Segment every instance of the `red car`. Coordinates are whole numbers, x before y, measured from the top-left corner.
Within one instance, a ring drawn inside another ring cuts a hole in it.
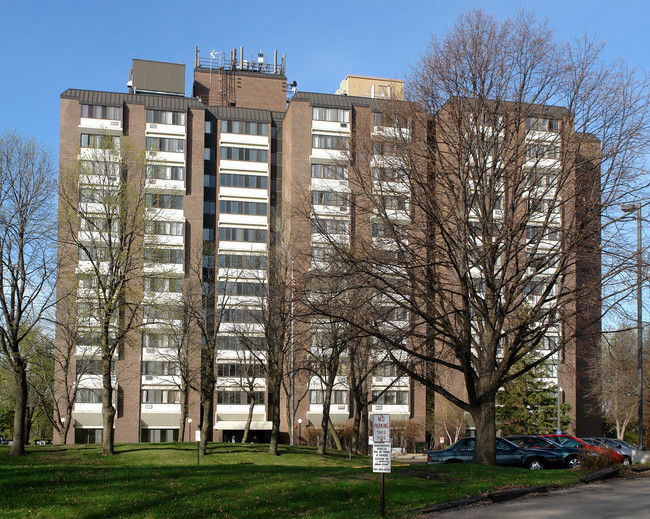
[[[541,436],[546,437],[564,446],[575,447],[581,449],[593,450],[601,454],[609,455],[614,463],[623,463],[624,459],[620,454],[613,450],[597,446],[593,446],[576,437],[566,434],[547,434]]]

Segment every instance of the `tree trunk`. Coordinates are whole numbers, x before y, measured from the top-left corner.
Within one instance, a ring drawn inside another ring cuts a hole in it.
[[[342,451],[344,450],[339,436],[332,422],[330,417],[328,417],[328,422],[329,430],[332,435],[334,442],[336,446],[337,450]]]
[[[355,405],[353,417],[353,426],[351,444],[351,449],[354,454],[360,454],[360,443],[361,443],[359,435],[360,433],[361,411],[361,407],[358,402],[355,401]]]
[[[184,441],[185,426],[187,419],[188,411],[188,407],[189,393],[186,386],[181,387],[180,402],[181,400],[181,414],[179,424],[179,432],[177,440],[179,443]],[[191,441],[191,438],[188,439]]]
[[[363,405],[361,413],[361,418],[359,434],[359,439],[360,445],[359,454],[364,455],[368,455],[368,419],[369,421],[368,412],[368,405]]]
[[[63,445],[67,445],[67,437],[70,426],[70,421],[71,413],[67,415],[66,416],[66,420],[62,427],[62,431],[60,433],[61,440]]]
[[[25,424],[24,441],[25,445],[28,445],[30,440],[31,430],[33,422],[34,408],[28,405],[25,416]]]
[[[242,440],[242,444],[246,443],[248,438],[249,433],[252,420],[255,402],[253,396],[249,395],[249,398],[251,398],[251,402],[250,402],[247,420],[244,431]]]
[[[113,390],[112,384],[111,363],[111,356],[104,355],[102,359],[102,378],[103,382],[102,401],[102,416],[103,424],[102,447],[102,454],[110,456],[114,455],[114,420],[116,412],[113,402],[112,394]]]
[[[208,434],[211,432],[212,419],[214,395],[214,385],[204,394],[201,404],[202,408],[201,424],[200,427],[201,434],[199,447],[201,455],[206,455],[207,451]]]
[[[25,434],[28,388],[26,373],[26,367],[22,359],[18,359],[13,367],[14,371],[14,376],[16,384],[16,392],[13,436],[13,443],[10,452],[10,456],[21,456],[25,455]]]
[[[329,415],[334,377],[330,376],[327,384],[326,385],[323,397],[321,427],[317,452],[317,454],[324,455],[326,452],[326,444],[328,427],[330,419]]]
[[[486,465],[496,465],[496,446],[495,442],[496,432],[495,407],[495,401],[494,397],[486,396],[481,404],[470,408],[470,412],[475,423],[476,429],[476,444],[473,462]]]
[[[278,446],[280,423],[280,409],[279,394],[280,386],[276,380],[271,381],[270,390],[268,396],[268,409],[272,424],[269,447],[269,454],[274,455],[278,455]]]

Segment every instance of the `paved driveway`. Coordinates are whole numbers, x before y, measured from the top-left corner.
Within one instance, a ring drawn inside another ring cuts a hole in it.
[[[503,503],[482,505],[422,516],[428,518],[438,517],[446,519],[460,518],[465,519],[594,519],[648,519],[650,515],[650,476],[641,476],[634,479],[620,480],[612,480],[580,486],[565,490],[555,491],[537,496],[531,496]]]

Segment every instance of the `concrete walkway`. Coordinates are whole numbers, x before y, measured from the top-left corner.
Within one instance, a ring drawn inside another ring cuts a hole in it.
[[[534,495],[503,503],[489,504],[482,503],[466,508],[423,515],[419,518],[428,518],[441,517],[447,519],[560,519],[614,519],[618,518],[633,519],[647,519],[650,515],[650,474],[647,472],[632,479],[616,479],[543,494]]]

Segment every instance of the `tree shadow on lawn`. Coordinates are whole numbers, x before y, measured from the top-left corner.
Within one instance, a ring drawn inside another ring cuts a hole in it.
[[[226,515],[236,510],[252,513],[259,508],[272,515],[290,499],[296,508],[313,506],[313,502],[305,496],[304,487],[308,482],[295,476],[306,467],[278,466],[264,468],[249,466],[233,472],[233,465],[194,467],[127,468],[115,467],[97,469],[64,466],[56,467],[30,467],[29,473],[18,467],[4,471],[0,479],[1,486],[12,489],[11,495],[4,493],[0,497],[1,509],[8,512],[21,510],[26,504],[35,513],[40,508],[48,510],[60,509],[86,517],[111,517],[123,515],[149,515],[201,517],[208,515]],[[335,505],[339,491],[334,484],[331,489],[320,489],[322,501],[319,506]],[[322,467],[323,476],[334,476],[337,468]],[[176,503],[184,508],[176,513],[169,504]],[[345,480],[333,477],[334,482],[339,481],[344,484]],[[222,507],[220,495],[225,499]]]

